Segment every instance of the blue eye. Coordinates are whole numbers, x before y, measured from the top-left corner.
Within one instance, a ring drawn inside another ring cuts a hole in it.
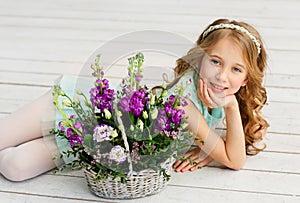
[[[215,65],[220,65],[220,62],[218,60],[212,59],[211,58],[211,62]]]
[[[235,67],[233,68],[234,72],[242,72],[239,68]]]

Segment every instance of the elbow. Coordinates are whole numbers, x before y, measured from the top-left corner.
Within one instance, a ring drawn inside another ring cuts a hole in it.
[[[238,162],[229,164],[228,167],[233,170],[237,171],[242,169],[244,167],[246,160],[245,158],[244,160],[242,160]]]
[[[243,165],[233,165],[229,167],[231,169],[237,171],[241,169],[242,169]]]

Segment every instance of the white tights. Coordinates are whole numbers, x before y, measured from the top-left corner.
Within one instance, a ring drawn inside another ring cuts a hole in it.
[[[8,116],[0,120],[0,173],[9,180],[16,181],[22,181],[34,177],[52,169],[56,166],[52,158],[52,156],[42,136],[41,120],[46,114],[50,117],[55,115],[55,111],[52,103],[52,96],[50,91],[32,103],[27,105]],[[54,139],[52,143],[48,143],[55,148],[56,144]]]

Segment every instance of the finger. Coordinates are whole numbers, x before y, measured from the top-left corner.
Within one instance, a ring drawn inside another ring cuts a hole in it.
[[[209,93],[209,89],[210,90],[204,82],[204,92],[203,90],[204,97],[206,101],[206,106],[212,108],[214,104],[213,99],[212,101],[211,97]]]
[[[189,163],[189,161],[185,159],[191,159],[191,157],[195,157],[193,155],[193,151],[191,151],[193,150],[189,151],[181,158],[186,161],[182,161],[180,160],[176,161],[173,165],[173,168],[176,169],[179,167],[179,169],[181,165],[181,167],[186,163],[183,163],[188,161]]]
[[[190,162],[189,161],[185,161],[183,162],[176,168],[175,169],[176,172],[183,172],[183,168],[184,169],[190,165]]]
[[[195,167],[194,165],[189,165],[191,164],[188,165],[181,169],[181,172],[191,171],[192,168],[196,168]]]
[[[205,166],[210,163],[213,159],[210,157],[205,158],[203,161],[198,162],[198,164],[190,168],[190,171],[195,171],[195,170]]]
[[[175,169],[183,162],[181,161],[177,161],[173,164],[173,168]]]
[[[199,155],[200,154],[194,154],[188,158],[190,159],[188,160],[187,160],[181,163],[176,169],[177,172],[184,172],[190,170],[190,168],[191,168],[198,165],[199,163],[199,159],[198,161]]]
[[[198,82],[198,89],[197,94],[200,100],[203,99],[203,94],[204,88],[203,87],[204,83],[202,79],[201,78]]]

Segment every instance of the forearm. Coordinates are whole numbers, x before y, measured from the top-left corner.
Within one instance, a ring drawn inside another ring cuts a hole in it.
[[[228,167],[235,169],[239,169],[240,168],[244,165],[246,159],[245,146],[245,141],[243,128],[239,109],[237,101],[232,105],[224,108],[226,117],[226,127],[227,129],[225,145],[225,149],[228,159]]]
[[[237,102],[235,107],[233,106],[224,108],[225,110],[227,125],[227,129],[226,142],[222,139],[207,125],[206,121],[202,115],[195,107],[192,103],[188,101],[188,105],[184,108],[187,118],[189,125],[189,129],[198,139],[196,143],[203,151],[215,160],[228,167],[234,169],[240,169],[243,165],[245,161],[246,157],[245,150],[245,145],[243,129],[238,106]]]

